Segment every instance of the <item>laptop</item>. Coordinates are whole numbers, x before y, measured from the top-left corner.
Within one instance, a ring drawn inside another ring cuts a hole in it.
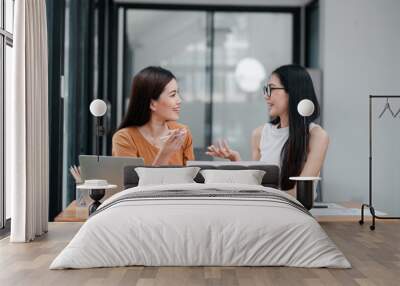
[[[103,156],[89,155],[80,155],[79,160],[81,172],[81,176],[83,180],[94,179],[102,179],[107,180],[109,184],[113,184],[119,186],[111,192],[115,193],[123,190],[123,186],[124,166],[144,166],[144,162],[143,158],[131,157],[125,157]]]

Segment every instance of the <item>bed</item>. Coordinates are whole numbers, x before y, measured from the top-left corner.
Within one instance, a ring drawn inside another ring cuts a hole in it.
[[[277,189],[279,178],[279,169],[275,166],[202,166],[201,169],[258,169],[266,172],[262,179],[262,185],[252,185],[228,183],[205,183],[200,173],[195,177],[195,183],[175,184],[163,184],[148,186],[138,186],[139,179],[134,166],[125,167],[124,182],[126,189],[106,200],[81,228],[71,241],[50,265],[50,269],[112,267],[135,265],[154,266],[272,266],[350,268],[350,264],[343,254],[331,240],[311,214],[297,201],[285,193]]]

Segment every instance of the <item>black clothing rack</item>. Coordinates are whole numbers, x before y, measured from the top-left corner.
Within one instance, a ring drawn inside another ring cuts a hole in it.
[[[375,214],[375,210],[373,206],[372,197],[372,100],[375,98],[387,98],[385,99],[394,98],[400,98],[400,95],[370,95],[369,98],[369,203],[367,204],[362,204],[361,211],[361,219],[358,224],[362,225],[364,222],[364,207],[369,208],[370,212],[372,216],[372,225],[370,225],[370,230],[375,230],[375,219],[400,219],[400,217],[393,217],[387,216],[381,217],[383,216],[378,216]]]

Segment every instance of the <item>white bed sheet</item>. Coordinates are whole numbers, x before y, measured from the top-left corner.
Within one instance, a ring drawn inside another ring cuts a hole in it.
[[[278,266],[348,268],[352,266],[313,217],[289,205],[260,199],[230,198],[201,198],[167,199],[154,199],[126,201],[110,206],[92,217],[84,224],[72,240],[50,265],[50,269],[106,267],[135,265],[156,266]],[[278,190],[261,186],[224,184],[181,184],[175,185],[135,187],[119,193],[105,201],[99,208],[104,208],[117,199],[132,192],[175,190],[202,190],[206,188],[217,188],[223,190],[260,190],[288,198],[295,201],[292,197]]]

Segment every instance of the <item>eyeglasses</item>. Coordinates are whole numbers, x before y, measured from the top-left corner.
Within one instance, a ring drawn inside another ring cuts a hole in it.
[[[279,90],[277,89],[285,90],[285,88],[283,87],[272,87],[269,85],[263,87],[263,92],[264,96],[270,97],[272,93],[273,90]]]

